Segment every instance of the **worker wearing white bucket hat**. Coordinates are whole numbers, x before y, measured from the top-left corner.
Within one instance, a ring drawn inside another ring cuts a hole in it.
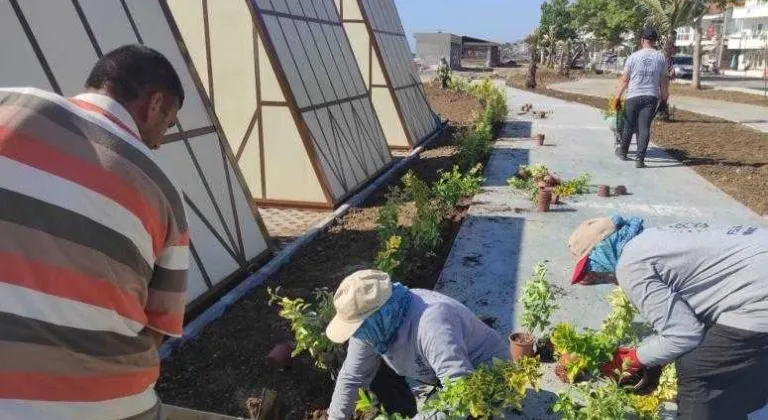
[[[359,388],[370,388],[388,412],[411,416],[416,415],[416,401],[406,382],[405,377],[427,384],[438,385],[445,380],[465,376],[481,364],[492,362],[494,358],[509,359],[508,348],[501,336],[485,324],[462,304],[448,297],[429,290],[410,289],[399,283],[393,283],[386,273],[375,270],[361,270],[347,277],[335,292],[334,303],[337,313],[325,332],[331,340],[338,343],[349,341],[346,359],[338,377],[328,415],[329,420],[346,420],[352,418]]]

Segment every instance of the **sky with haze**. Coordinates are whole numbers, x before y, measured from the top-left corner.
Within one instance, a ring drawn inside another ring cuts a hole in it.
[[[518,41],[530,33],[539,21],[542,0],[395,0],[400,15],[413,50],[414,43],[413,32],[435,32],[439,30],[456,34],[477,37],[501,43]]]

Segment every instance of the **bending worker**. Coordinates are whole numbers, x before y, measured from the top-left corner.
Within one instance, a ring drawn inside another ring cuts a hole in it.
[[[745,420],[749,414],[765,406],[768,398],[768,300],[768,230],[750,226],[714,227],[704,223],[685,223],[644,230],[642,219],[616,216],[612,219],[594,219],[581,224],[569,239],[570,252],[578,259],[572,282],[582,284],[617,283],[658,334],[643,341],[637,349],[619,349],[614,360],[602,369],[609,372],[619,368],[624,360],[629,360],[631,371],[675,362],[678,376],[678,420]]]
[[[479,319],[467,308],[458,302],[433,291],[417,289],[411,290],[399,283],[393,284],[386,273],[375,270],[362,270],[344,279],[336,292],[334,302],[337,314],[325,331],[331,340],[338,343],[349,341],[347,356],[337,380],[328,416],[329,420],[346,420],[352,418],[359,388],[372,390],[386,411],[412,417],[417,414],[416,400],[404,378],[408,377],[423,383],[435,385],[450,379],[466,376],[481,364],[491,363],[494,358],[509,360],[508,347],[498,334]]]
[[[645,168],[644,160],[650,139],[651,124],[658,108],[665,109],[669,94],[669,81],[667,71],[667,64],[664,54],[653,47],[659,36],[654,29],[647,27],[642,31],[641,49],[633,54],[627,59],[623,73],[614,96],[614,108],[619,109],[622,95],[626,91],[625,115],[626,119],[621,143],[616,149],[616,154],[621,160],[626,160],[633,133],[638,132],[636,163],[636,168]]]

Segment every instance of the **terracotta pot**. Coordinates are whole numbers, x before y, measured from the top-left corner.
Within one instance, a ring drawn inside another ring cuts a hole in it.
[[[543,146],[544,144],[545,139],[545,135],[542,133],[538,133],[536,136],[537,145],[539,146]]]
[[[289,368],[293,361],[292,354],[294,348],[292,343],[286,342],[275,345],[270,352],[267,357],[267,361],[272,365],[281,369]]]
[[[521,111],[523,112],[527,112],[528,110],[526,105],[524,105],[521,107]]]
[[[627,193],[627,189],[625,186],[621,185],[614,187],[614,194],[617,196],[626,195]]]
[[[526,180],[524,179],[528,179],[529,175],[528,171],[524,168],[519,168],[516,173],[516,176],[521,179]]]
[[[562,203],[560,200],[560,196],[557,194],[553,193],[551,203],[553,205],[561,205]]]
[[[571,383],[568,377],[567,372],[566,365],[575,358],[567,353],[563,353],[559,358],[555,370],[556,375],[563,383]]]
[[[519,360],[523,357],[531,357],[535,356],[534,347],[536,341],[533,336],[527,333],[514,333],[509,336],[510,350],[510,355],[513,361],[517,362]]]
[[[538,196],[537,211],[542,212],[549,212],[552,201],[552,190],[549,188],[540,188]]]
[[[598,188],[598,196],[601,197],[606,198],[610,196],[610,187],[607,185],[599,185]]]
[[[557,185],[557,180],[554,176],[550,175],[546,175],[543,179],[544,183],[549,187],[553,187],[553,186]]]

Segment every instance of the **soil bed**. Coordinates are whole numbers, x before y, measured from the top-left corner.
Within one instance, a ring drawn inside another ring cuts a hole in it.
[[[733,91],[718,90],[704,87],[703,89],[698,90],[689,85],[670,84],[670,93],[673,98],[676,96],[683,96],[725,101],[730,102],[747,104],[768,107],[768,100],[764,96],[741,92]]]
[[[312,289],[323,287],[333,290],[345,276],[357,270],[371,267],[380,245],[375,228],[375,221],[389,187],[399,184],[403,172],[393,176],[388,184],[369,197],[364,204],[353,209],[305,247],[299,250],[291,261],[256,291],[235,304],[230,310],[206,329],[198,339],[176,350],[170,359],[164,363],[157,389],[164,402],[184,407],[236,416],[247,416],[245,402],[249,397],[258,396],[263,388],[274,390],[289,407],[284,419],[310,419],[329,404],[333,386],[328,373],[315,368],[312,360],[306,355],[298,356],[290,370],[280,371],[268,364],[265,357],[276,343],[293,340],[288,323],[278,316],[276,307],[268,305],[267,287],[281,286],[281,296],[310,298]],[[435,111],[453,120],[443,136],[404,170],[413,170],[418,177],[428,182],[435,181],[438,170],[449,169],[454,163],[455,149],[452,144],[453,135],[460,126],[468,124],[475,113],[480,112],[479,102],[473,98],[427,85],[427,94]],[[406,273],[399,280],[413,288],[433,288],[468,209],[468,202],[455,208],[442,225],[442,242],[434,255],[415,261],[405,261]],[[406,221],[416,211],[412,204],[407,204],[400,210]]]
[[[768,215],[768,195],[761,193],[768,189],[768,134],[760,132],[736,123],[677,109],[674,122],[667,123],[656,120],[652,127],[651,141],[668,152],[673,157],[693,169],[700,175],[719,188],[757,213],[764,216]],[[562,92],[549,89],[537,89],[533,92],[569,101],[576,102],[603,109],[607,106],[607,100],[603,98]],[[649,170],[653,170],[653,164],[649,163]]]

